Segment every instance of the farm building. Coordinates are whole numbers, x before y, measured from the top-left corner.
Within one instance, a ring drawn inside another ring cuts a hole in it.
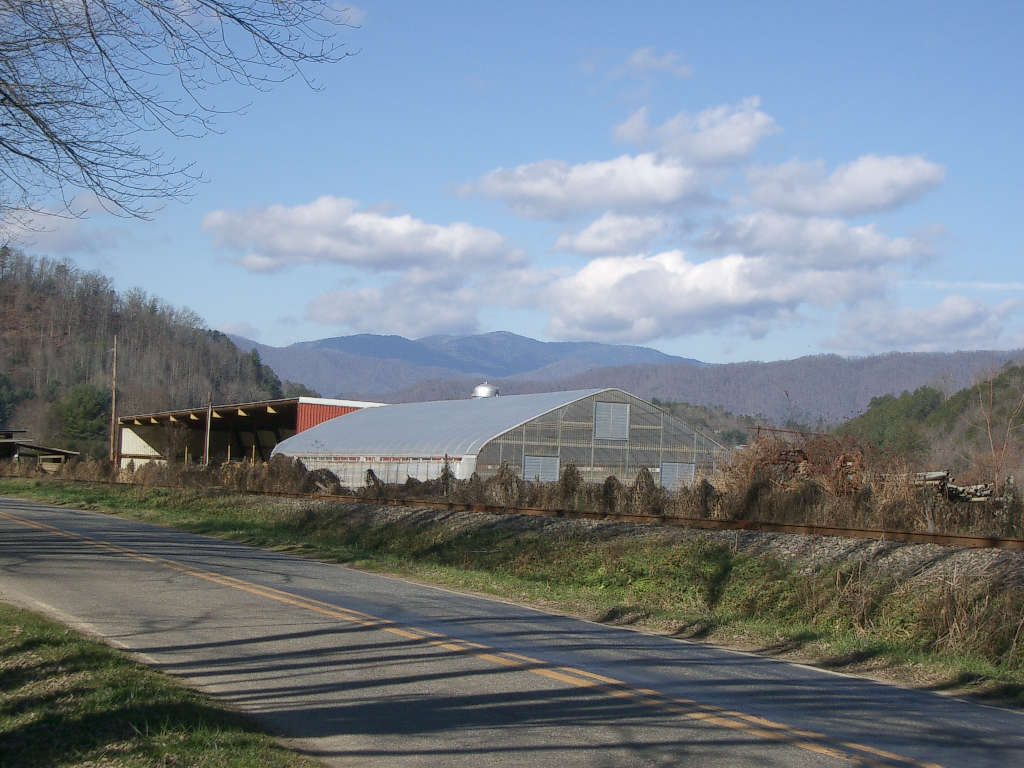
[[[586,481],[602,481],[611,474],[626,482],[632,482],[641,468],[648,468],[663,487],[676,488],[711,470],[723,450],[719,444],[656,406],[618,389],[594,389],[586,390],[401,404],[359,411],[343,418],[330,420],[281,442],[272,453],[301,459],[308,469],[329,469],[345,487],[364,486],[366,471],[370,469],[384,482],[401,483],[410,477],[422,481],[439,477],[446,460],[457,478],[468,479],[475,471],[482,479],[493,475],[506,463],[524,479],[557,480],[562,467],[574,463]]]
[[[0,427],[0,460],[10,460],[16,462],[30,462],[47,471],[56,471],[60,465],[79,455],[78,452],[57,448],[43,446],[25,437],[26,430]]]
[[[188,463],[218,463],[235,460],[266,461],[277,443],[327,420],[369,408],[380,407],[381,403],[306,397],[296,397],[255,402],[205,405],[197,407],[118,417],[118,464],[123,468],[152,461],[165,461],[170,458]]]

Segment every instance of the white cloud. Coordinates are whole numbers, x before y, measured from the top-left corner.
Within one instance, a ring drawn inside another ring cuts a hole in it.
[[[861,306],[844,319],[840,332],[830,345],[841,351],[865,353],[893,350],[928,352],[961,349],[994,348],[1003,334],[1006,321],[1010,315],[1020,310],[1021,302],[1009,301],[992,306],[957,295],[944,297],[937,305],[920,309],[895,308],[883,302],[874,302]]]
[[[632,210],[668,205],[686,198],[697,196],[701,191],[697,171],[676,161],[661,159],[652,154],[622,155],[612,160],[589,162],[572,165],[562,161],[548,160],[490,172],[477,182],[464,186],[462,192],[501,200],[520,213],[540,218],[560,218],[571,214],[601,209]]]
[[[659,55],[653,47],[643,47],[632,52],[628,58],[623,68],[626,73],[633,75],[641,75],[650,73],[665,74],[678,78],[685,79],[691,77],[692,73],[691,69],[682,62],[678,54],[668,51]]]
[[[645,106],[638,109],[622,122],[614,127],[613,134],[616,140],[622,143],[641,145],[649,143],[652,131],[648,116],[648,108]]]
[[[118,240],[117,234],[111,229],[89,227],[78,218],[51,214],[33,213],[22,217],[20,221],[0,230],[6,229],[6,234],[12,244],[40,254],[56,256],[78,253],[97,253],[114,245]]]
[[[412,338],[441,333],[472,333],[478,330],[479,297],[475,291],[463,285],[444,280],[423,270],[413,269],[381,287],[370,287],[356,290],[332,292],[320,296],[310,303],[307,312],[308,319],[327,325],[340,327],[357,332],[394,333]]]
[[[6,218],[0,218],[0,243],[7,241],[14,245],[43,254],[58,256],[77,253],[96,253],[112,246],[118,241],[120,235],[112,229],[90,223],[90,217],[103,214],[106,210],[101,199],[91,193],[84,193],[77,196],[68,204],[55,207],[19,212],[10,212]]]
[[[386,215],[378,212],[357,210],[357,201],[324,195],[311,203],[291,207],[279,205],[239,212],[216,210],[205,217],[203,225],[218,245],[243,254],[238,263],[250,271],[273,271],[300,263],[329,262],[375,270],[391,270],[427,263],[439,268],[475,262],[516,262],[522,258],[499,233],[461,222],[445,225],[432,224],[408,215]]]
[[[763,333],[767,322],[792,315],[803,305],[832,306],[857,299],[879,288],[879,278],[870,272],[851,271],[842,273],[810,269],[783,271],[766,259],[735,254],[702,262],[689,261],[681,251],[670,251],[651,256],[609,257],[594,260],[576,273],[556,280],[539,299],[551,309],[550,332],[558,338],[591,339],[625,342],[644,342],[663,337],[679,337],[738,323],[751,334]]]
[[[562,234],[555,244],[556,249],[588,255],[604,255],[623,254],[644,248],[655,238],[664,233],[668,227],[668,221],[663,216],[637,216],[623,215],[607,212],[579,232]]]
[[[720,250],[737,250],[749,255],[769,256],[783,263],[827,269],[842,269],[913,261],[929,254],[928,244],[906,237],[890,238],[877,230],[874,225],[851,226],[843,220],[820,218],[803,218],[771,212],[758,212],[734,219],[710,230],[701,241],[704,246]]]
[[[654,146],[668,154],[701,164],[716,164],[734,162],[749,156],[763,138],[779,130],[773,118],[760,109],[760,100],[754,96],[734,105],[722,105],[704,110],[695,115],[679,113],[656,127],[649,124],[647,107],[639,109],[614,129],[616,140],[640,146]]]
[[[754,201],[767,207],[791,213],[807,215],[856,215],[890,209],[916,199],[943,181],[945,172],[942,166],[932,163],[919,156],[887,156],[865,155],[828,173],[823,163],[793,161],[774,167],[752,169],[748,175]]]
[[[1024,282],[1018,281],[985,281],[963,280],[952,281],[944,280],[917,280],[914,284],[936,290],[945,291],[953,290],[968,291],[999,292],[1024,292]]]

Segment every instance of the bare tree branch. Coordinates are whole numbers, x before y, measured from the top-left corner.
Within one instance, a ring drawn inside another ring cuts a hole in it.
[[[0,221],[13,213],[32,209],[53,194],[67,202],[82,190],[92,192],[110,211],[145,218],[161,198],[186,196],[198,178],[192,165],[171,159],[145,142],[147,136],[199,137],[213,131],[212,118],[242,108],[219,109],[212,101],[218,86],[235,83],[260,91],[296,76],[315,88],[307,70],[312,65],[336,63],[348,55],[336,38],[339,28],[347,26],[344,15],[325,0],[0,0]]]

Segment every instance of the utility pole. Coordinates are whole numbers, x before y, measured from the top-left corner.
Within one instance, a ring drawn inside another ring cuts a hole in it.
[[[110,444],[109,456],[111,464],[116,466],[118,453],[117,404],[117,334],[113,336],[111,394]]]
[[[204,442],[203,461],[203,466],[208,466],[210,462],[210,445],[211,437],[212,415],[213,410],[212,405],[212,391],[208,395],[208,401],[206,418]]]

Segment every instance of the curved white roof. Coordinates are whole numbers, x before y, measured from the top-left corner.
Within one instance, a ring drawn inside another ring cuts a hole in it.
[[[329,420],[283,441],[274,448],[273,455],[304,456],[331,455],[398,456],[420,457],[476,455],[486,442],[507,431],[553,410],[610,389],[589,389],[573,391],[401,404],[366,409]]]

